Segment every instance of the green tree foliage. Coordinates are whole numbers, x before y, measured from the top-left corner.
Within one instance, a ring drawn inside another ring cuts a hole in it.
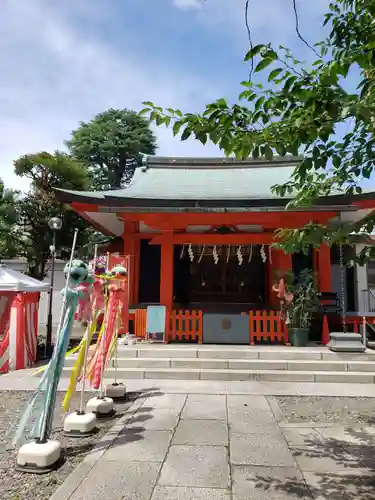
[[[9,190],[4,187],[4,183],[0,179],[0,259],[11,258],[16,257],[19,251],[19,238],[17,224],[17,207],[18,195],[15,191]]]
[[[134,111],[126,109],[110,109],[97,115],[87,123],[81,122],[80,127],[72,133],[72,139],[66,142],[73,156],[87,164],[92,178],[94,189],[116,189],[129,182],[133,174],[136,163],[140,160],[140,153],[154,154],[156,149],[156,138],[150,129],[148,121],[141,117]]]
[[[332,0],[323,23],[330,28],[328,38],[311,47],[316,57],[311,66],[296,59],[290,51],[283,47],[275,48],[269,44],[253,45],[244,58],[253,68],[250,80],[242,82],[243,89],[236,104],[230,106],[224,98],[208,105],[201,114],[183,113],[176,109],[163,110],[150,102],[145,102],[145,112],[158,124],[173,125],[173,132],[184,140],[192,135],[204,144],[209,140],[218,145],[226,155],[233,155],[239,159],[262,156],[271,161],[274,154],[282,155],[303,153],[304,157],[288,183],[273,187],[275,193],[292,199],[287,207],[311,205],[317,197],[337,193],[360,194],[362,179],[369,179],[373,174],[375,155],[375,0]],[[370,232],[374,227],[374,216],[359,223],[342,225],[327,228],[311,224],[300,230],[285,230],[280,233],[283,248],[289,251],[306,251],[310,244],[317,246],[323,241],[330,244],[350,242],[350,233],[360,234],[363,228]],[[360,85],[353,89],[349,83],[357,79]],[[263,84],[255,82],[260,73],[263,77]],[[296,30],[302,41],[306,43],[299,32],[297,23]],[[369,247],[362,256],[369,253]],[[346,131],[340,135],[339,129]]]
[[[20,230],[22,254],[26,257],[28,265],[28,274],[38,279],[43,279],[47,271],[47,264],[50,257],[50,246],[52,242],[52,235],[48,225],[49,218],[59,216],[63,222],[63,228],[56,233],[57,251],[57,256],[61,258],[67,258],[71,247],[74,229],[79,228],[77,247],[83,247],[87,242],[89,234],[85,222],[67,207],[61,205],[55,195],[55,188],[74,189],[86,189],[90,186],[86,167],[65,153],[57,152],[53,154],[44,152],[22,156],[14,162],[15,173],[19,176],[28,178],[32,183],[27,194],[20,199],[17,205],[17,219]]]

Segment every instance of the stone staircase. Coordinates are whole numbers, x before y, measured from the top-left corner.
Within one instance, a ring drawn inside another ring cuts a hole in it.
[[[375,383],[375,351],[368,350],[364,353],[334,353],[323,347],[313,347],[299,348],[279,346],[245,346],[153,344],[144,343],[130,346],[119,346],[117,362],[117,377],[119,381],[129,379],[157,379],[247,381],[254,380],[268,382],[290,382]],[[68,376],[77,356],[73,356],[65,362],[64,376]],[[115,374],[115,360],[111,360],[106,372],[106,377],[113,378]]]

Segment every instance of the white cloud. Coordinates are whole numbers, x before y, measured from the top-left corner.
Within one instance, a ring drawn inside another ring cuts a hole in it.
[[[101,0],[66,0],[62,2],[51,2],[47,0],[0,0],[0,37],[2,44],[0,51],[0,106],[2,113],[0,124],[0,176],[9,187],[24,188],[28,185],[13,175],[12,161],[23,154],[40,150],[52,151],[63,146],[63,142],[80,121],[91,119],[93,115],[110,107],[126,107],[138,109],[142,100],[151,100],[156,103],[193,111],[227,92],[221,88],[221,81],[214,83],[175,65],[168,66],[164,61],[145,62],[133,46],[117,46],[107,44],[102,33],[87,27],[109,15]],[[174,4],[182,8],[203,6],[195,11],[204,29],[233,42],[241,41],[240,47],[244,47],[245,31],[243,17],[244,0],[174,0]],[[286,37],[294,37],[294,24],[289,0],[252,0],[250,18],[256,42],[265,41],[269,34],[278,33]],[[212,145],[203,146],[196,141],[181,142],[173,138],[169,130],[157,128],[160,155],[220,155],[219,149]],[[313,2],[304,2],[301,12],[301,24],[308,22],[329,0],[317,0]],[[85,22],[84,27],[75,21],[77,16]]]
[[[178,8],[182,10],[193,10],[200,9],[202,8],[202,4],[201,0],[173,0],[173,5]]]
[[[304,48],[295,31],[295,20],[292,0],[249,0],[248,19],[252,36],[253,42],[258,43],[275,42],[279,44],[293,44]],[[248,37],[245,22],[245,0],[207,0],[199,4],[202,8],[196,11],[197,18],[202,24],[223,37],[238,43],[243,49]],[[329,0],[317,0],[313,1],[297,0],[296,4],[299,17],[300,30],[312,44],[324,37],[320,32],[324,12],[328,12]],[[177,0],[172,0],[175,5]]]
[[[143,64],[130,48],[120,55],[94,37],[84,36],[46,1],[2,0],[0,11],[0,37],[4,42],[0,55],[0,106],[2,110],[2,119],[0,123],[0,176],[9,187],[22,188],[27,186],[12,174],[12,161],[22,154],[44,150],[50,151],[63,147],[63,142],[80,121],[90,119],[94,114],[110,107],[126,107],[139,109],[143,100],[151,100],[158,104],[178,107],[187,110],[194,109],[215,97],[219,97],[221,92],[197,77],[164,65],[159,60],[153,65]],[[159,155],[203,155],[218,154],[215,146],[201,147],[197,141],[180,142],[172,137],[170,130],[158,129]]]

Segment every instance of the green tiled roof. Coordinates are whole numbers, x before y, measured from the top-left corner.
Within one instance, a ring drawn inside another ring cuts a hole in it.
[[[287,182],[293,172],[296,163],[295,159],[282,165],[276,163],[268,163],[263,161],[239,162],[209,159],[204,161],[200,159],[179,160],[167,159],[159,159],[154,163],[150,162],[143,168],[137,168],[131,183],[127,188],[117,192],[115,197],[145,199],[184,200],[228,200],[261,199],[275,198],[271,191],[273,185]]]
[[[271,162],[262,159],[238,161],[226,158],[180,158],[148,157],[143,167],[137,168],[130,184],[125,188],[113,191],[97,192],[81,192],[63,191],[67,197],[81,198],[101,200],[117,199],[160,200],[232,200],[271,199],[278,198],[270,192],[273,185],[285,183],[290,177],[296,165],[301,161],[301,157],[292,157],[276,158]]]

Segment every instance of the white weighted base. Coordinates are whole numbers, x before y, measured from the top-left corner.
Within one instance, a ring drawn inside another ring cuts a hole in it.
[[[60,461],[61,455],[61,446],[59,442],[54,440],[48,440],[46,443],[30,442],[24,445],[19,449],[16,464],[16,469],[20,471],[40,474],[47,473],[56,468]]]
[[[126,395],[126,387],[124,384],[120,383],[112,383],[114,384],[107,385],[105,389],[105,393],[107,397],[115,399],[124,399]]]
[[[68,415],[65,419],[64,424],[64,434],[68,436],[75,437],[85,437],[91,435],[95,430],[96,421],[97,419],[95,413],[81,413],[77,411]]]
[[[115,412],[114,407],[114,403],[112,399],[108,397],[95,397],[87,401],[86,410],[89,414],[90,412],[95,414],[97,418],[103,418],[113,416]]]

